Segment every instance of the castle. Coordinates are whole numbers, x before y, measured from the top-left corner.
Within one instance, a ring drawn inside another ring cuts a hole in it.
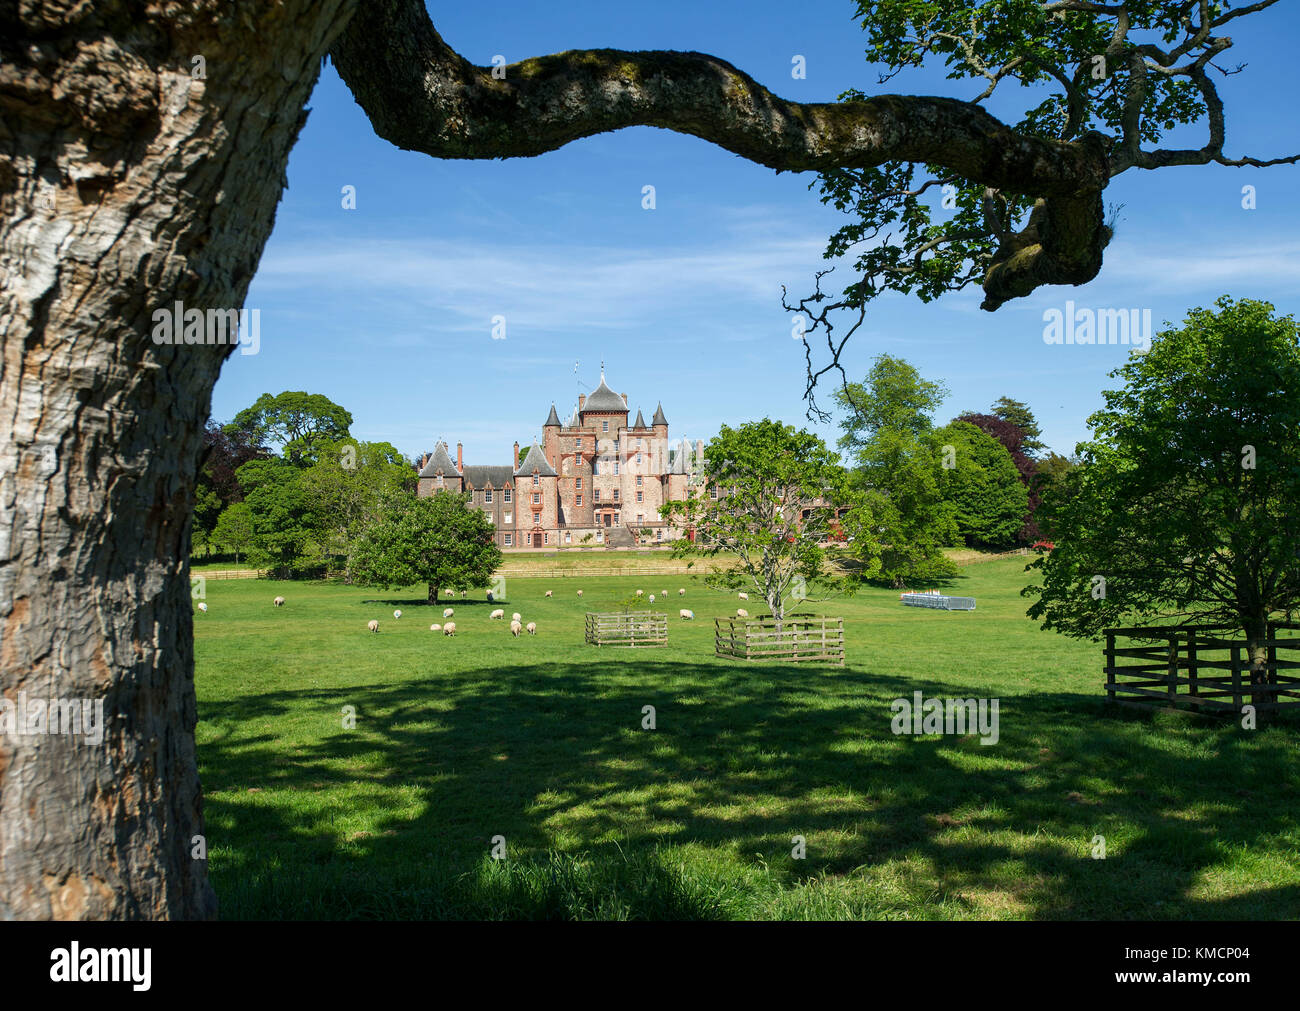
[[[453,462],[445,442],[421,460],[417,494],[424,497],[445,489],[470,494],[472,506],[483,510],[495,528],[497,545],[502,549],[589,545],[613,547],[670,541],[682,533],[659,516],[660,504],[700,494],[704,443],[698,440],[693,453],[686,439],[675,450],[669,447],[668,424],[660,403],[647,426],[640,409],[631,425],[626,394],[617,394],[606,384],[603,367],[599,386],[589,395],[581,395],[568,424],[562,424],[553,403],[543,427],[540,446],[535,441],[521,461],[517,441],[510,465],[465,465],[460,442]]]

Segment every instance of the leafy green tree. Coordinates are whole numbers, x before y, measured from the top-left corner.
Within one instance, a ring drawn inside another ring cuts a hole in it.
[[[403,490],[414,491],[415,472],[406,459],[390,443],[345,441],[319,446],[316,463],[302,473],[303,490],[319,523],[317,534],[323,554],[350,557],[353,545],[365,527],[377,518],[380,504],[385,496]],[[350,580],[350,570],[344,574]]]
[[[942,462],[940,490],[954,507],[958,531],[969,545],[1000,547],[1012,544],[1022,528],[1028,508],[1028,491],[1011,455],[1002,442],[967,421],[956,420],[934,434],[941,446]]]
[[[302,471],[286,460],[274,458],[248,461],[236,472],[252,517],[254,532],[254,548],[250,555],[258,564],[265,563],[286,575],[307,558],[309,546],[313,543],[317,520],[302,484]]]
[[[992,415],[1017,427],[1023,435],[1019,448],[1028,456],[1032,458],[1048,447],[1040,439],[1042,432],[1031,409],[1022,402],[1003,396],[996,400],[989,411]]]
[[[674,557],[713,556],[726,552],[738,556],[738,566],[706,575],[706,584],[731,590],[750,585],[758,591],[779,627],[790,599],[806,599],[808,586],[828,578],[824,545],[833,527],[837,508],[849,499],[847,475],[836,456],[815,435],[766,418],[734,429],[724,425],[706,447],[705,478],[708,489],[719,489],[716,499],[710,494],[664,504],[660,514],[695,531],[695,542],[683,537],[673,544]]]
[[[1224,624],[1240,628],[1247,638],[1255,683],[1264,677],[1266,625],[1273,614],[1290,614],[1300,606],[1300,560],[1297,556],[1297,524],[1300,520],[1300,353],[1296,321],[1265,302],[1223,298],[1211,309],[1191,309],[1181,328],[1160,332],[1147,354],[1133,357],[1113,373],[1124,385],[1104,393],[1105,407],[1090,418],[1094,438],[1079,447],[1081,463],[1044,502],[1058,536],[1057,547],[1030,566],[1041,570],[1042,583],[1022,591],[1036,599],[1028,614],[1070,636],[1097,636],[1103,628],[1149,617]]]
[[[1052,452],[1036,460],[1036,472],[1033,484],[1041,501],[1049,496],[1059,496],[1065,493],[1065,478],[1077,465],[1077,460]],[[1039,525],[1041,535],[1051,539],[1059,537],[1059,533],[1050,525],[1050,518],[1040,509],[1035,510],[1035,522]]]
[[[230,505],[222,512],[215,526],[212,536],[213,541],[234,553],[236,566],[239,564],[239,555],[251,551],[257,542],[252,511],[248,503],[241,501]]]
[[[299,466],[305,466],[314,463],[323,446],[349,438],[352,414],[323,395],[296,391],[286,391],[276,395],[264,394],[250,407],[238,413],[228,427],[258,445],[281,445],[284,458]]]
[[[503,556],[495,542],[495,529],[483,512],[470,506],[470,495],[443,491],[422,498],[408,492],[389,493],[382,501],[378,516],[356,540],[351,561],[352,577],[357,582],[390,590],[425,583],[430,603],[437,603],[441,587],[463,590],[487,587]]]
[[[864,383],[847,383],[836,395],[837,403],[845,412],[840,424],[844,434],[838,442],[854,463],[853,485],[858,495],[842,526],[850,538],[858,578],[883,582],[896,588],[953,577],[958,570],[941,550],[959,539],[953,508],[945,499],[940,485],[939,445],[934,437],[932,416],[948,395],[944,385],[923,379],[914,367],[904,360],[883,354],[876,359]]]

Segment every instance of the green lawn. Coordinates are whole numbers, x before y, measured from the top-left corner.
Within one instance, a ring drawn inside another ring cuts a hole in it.
[[[1100,647],[1041,631],[1023,615],[1024,557],[969,566],[953,591],[979,598],[972,614],[902,608],[893,591],[875,590],[808,608],[845,617],[849,661],[844,668],[745,664],[712,657],[712,617],[734,613],[735,596],[708,590],[696,576],[510,579],[505,608],[539,624],[539,635],[514,640],[485,601],[455,601],[456,639],[428,631],[442,617],[413,591],[388,593],[326,584],[233,580],[207,583],[208,614],[195,614],[199,719],[197,732],[212,876],[226,918],[1293,918],[1300,915],[1300,757],[1295,726],[1252,731],[1183,714],[1108,716],[1101,703]],[[928,696],[1000,698],[1000,741],[985,747],[974,737],[894,736],[889,702],[919,689]],[[669,591],[670,647],[658,650],[599,649],[583,645],[582,612],[606,608],[637,588]],[[645,705],[657,707],[657,730],[640,729]],[[505,836],[507,859],[490,859],[491,839]],[[806,839],[806,859],[791,859],[793,836]],[[1089,857],[1097,835],[1106,837],[1106,859]],[[356,707],[356,728],[342,728],[346,706]],[[677,621],[679,605],[695,610],[695,623]]]

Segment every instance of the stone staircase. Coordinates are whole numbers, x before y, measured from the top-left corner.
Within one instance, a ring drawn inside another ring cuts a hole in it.
[[[607,550],[613,550],[631,548],[637,547],[637,540],[628,528],[621,526],[608,528],[605,532],[605,546]]]

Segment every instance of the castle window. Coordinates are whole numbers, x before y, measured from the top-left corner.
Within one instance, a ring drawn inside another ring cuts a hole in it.
[[[544,533],[544,544],[549,544],[549,533]]]
[[[613,499],[616,503],[620,498],[620,490],[616,488],[613,491]]]
[[[436,483],[438,488],[444,488],[445,486],[444,477],[440,472],[436,479]]]
[[[503,523],[508,525],[512,523],[513,519],[513,515],[512,512],[505,512],[503,516]]]
[[[509,488],[505,488],[503,491],[503,501],[508,504],[512,502],[512,490]],[[490,490],[489,493],[490,496]]]
[[[571,543],[571,532],[566,530],[564,536],[564,543],[568,544]]]
[[[636,462],[638,465],[642,463],[642,455],[639,451],[636,455]]]
[[[593,489],[593,502],[600,502],[600,489],[596,488],[597,489]]]
[[[484,501],[489,504],[493,502],[493,491],[490,487],[484,491]]]
[[[637,449],[641,449],[642,447],[642,439],[638,437],[637,442]]]
[[[538,505],[541,501],[540,493],[533,493],[533,503]]]
[[[636,501],[639,503],[643,502],[643,491],[637,491],[636,496]]]
[[[613,523],[615,527],[620,525],[620,520],[621,514],[617,512],[614,515],[614,519]]]
[[[644,524],[644,513],[637,513],[637,522],[639,526]]]
[[[580,508],[583,504],[583,497],[580,493],[576,497],[576,506]]]
[[[643,482],[642,476],[638,475],[636,479],[636,483],[637,487],[641,487]]]
[[[607,433],[609,429],[608,427],[609,423],[608,420],[602,420],[602,432]]]
[[[617,475],[619,474],[619,461],[615,458],[614,465],[614,474]]]
[[[718,486],[712,485],[710,491],[711,497],[714,501],[718,499]]]
[[[576,477],[576,490],[582,490],[582,477]]]
[[[535,472],[533,475],[533,486],[538,487],[540,483],[540,478],[539,474]]]
[[[504,533],[504,544],[507,548],[512,546],[512,533]]]

